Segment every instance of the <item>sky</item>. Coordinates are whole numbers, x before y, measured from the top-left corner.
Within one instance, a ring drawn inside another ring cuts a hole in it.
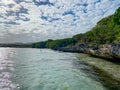
[[[81,33],[84,33],[90,30],[94,27],[99,20],[114,13],[117,8],[120,7],[120,0],[0,0],[0,43],[17,43],[21,42],[25,43],[32,42],[43,41],[49,39],[55,39],[72,37],[73,35]]]

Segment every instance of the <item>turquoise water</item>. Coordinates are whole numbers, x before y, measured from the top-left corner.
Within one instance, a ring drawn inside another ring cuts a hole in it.
[[[90,67],[82,63],[82,62],[78,64],[78,59],[77,59],[75,54],[73,53],[67,53],[54,51],[46,49],[38,49],[22,48],[24,49],[16,48],[0,48],[0,90],[107,90],[99,81],[97,77],[93,74],[92,76],[97,79],[94,79],[88,76],[92,73],[86,73],[82,70],[86,70],[91,69]]]

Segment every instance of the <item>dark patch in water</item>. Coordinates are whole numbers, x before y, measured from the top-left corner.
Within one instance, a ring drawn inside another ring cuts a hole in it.
[[[120,60],[119,59],[114,57],[116,59],[108,59],[106,58],[93,55],[88,55],[93,58],[98,58],[105,59],[107,61],[114,63],[118,65],[120,65]]]
[[[94,66],[93,65],[93,69],[98,77],[99,77],[101,83],[110,90],[120,90],[120,80],[118,80],[115,78],[114,78],[109,74],[103,70],[100,69]]]
[[[120,90],[120,80],[118,80],[115,78],[114,78],[109,74],[103,70],[97,67],[91,65],[83,61],[77,61],[73,63],[77,68],[81,70],[85,73],[87,73],[87,75],[96,81],[101,82],[103,86],[107,88],[109,90]]]

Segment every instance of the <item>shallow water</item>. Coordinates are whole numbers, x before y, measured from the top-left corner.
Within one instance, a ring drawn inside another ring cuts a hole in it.
[[[120,82],[120,62],[112,62],[109,60],[107,60],[99,58],[93,57],[89,55],[85,54],[76,54],[76,56],[78,59],[78,60],[83,62],[84,60],[84,62],[89,64],[90,65],[94,66],[103,70],[109,74],[113,77],[119,80]]]
[[[107,90],[107,88],[105,88],[99,80],[99,77],[97,76],[93,73],[91,73],[93,71],[92,68],[80,61],[78,65],[78,58],[75,53],[67,53],[54,51],[46,49],[42,49],[18,48],[0,48],[0,90]],[[84,72],[84,70],[87,71],[85,70],[92,71],[90,72]],[[93,79],[91,76],[91,75],[94,77]]]

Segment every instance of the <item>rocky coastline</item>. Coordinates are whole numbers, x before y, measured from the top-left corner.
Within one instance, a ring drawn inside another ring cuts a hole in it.
[[[120,42],[116,44],[106,44],[98,46],[91,46],[91,47],[86,44],[82,44],[76,45],[69,47],[56,48],[55,50],[57,50],[67,52],[72,52],[81,53],[90,54],[90,55],[103,58],[108,59],[114,60],[119,62],[120,58]]]

